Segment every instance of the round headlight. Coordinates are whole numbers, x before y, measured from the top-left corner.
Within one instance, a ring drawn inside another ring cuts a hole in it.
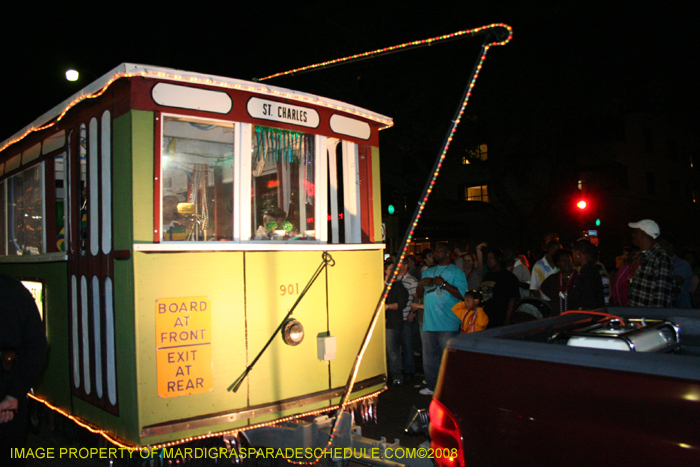
[[[303,327],[301,323],[295,319],[289,319],[285,324],[283,328],[282,336],[286,344],[293,346],[300,344],[303,340],[304,336],[304,331]]]

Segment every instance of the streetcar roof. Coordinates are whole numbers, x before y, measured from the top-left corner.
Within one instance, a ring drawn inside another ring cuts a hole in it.
[[[321,106],[344,112],[379,123],[384,128],[393,126],[393,121],[390,117],[336,100],[280,87],[272,86],[262,83],[174,69],[141,64],[122,63],[48,111],[13,135],[0,143],[0,148],[5,148],[14,142],[18,142],[27,134],[45,125],[64,113],[79,101],[98,92],[119,78],[139,77],[180,82],[188,82],[218,87],[226,88],[296,100],[302,103]]]

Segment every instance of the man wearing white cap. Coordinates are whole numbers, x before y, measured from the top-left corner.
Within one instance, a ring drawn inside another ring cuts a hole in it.
[[[673,301],[673,293],[675,285],[673,264],[671,259],[656,241],[660,234],[660,230],[656,222],[646,219],[638,222],[628,223],[629,227],[634,229],[632,233],[633,243],[642,250],[633,263],[630,268],[629,306],[636,307],[672,307]]]

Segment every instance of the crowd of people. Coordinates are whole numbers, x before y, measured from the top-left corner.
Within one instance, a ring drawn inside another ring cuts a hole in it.
[[[541,258],[530,268],[528,259],[512,248],[490,248],[485,242],[477,245],[473,254],[465,244],[439,243],[434,250],[424,249],[419,256],[409,255],[402,263],[386,302],[386,340],[389,375],[393,385],[400,385],[416,376],[416,356],[421,355],[425,387],[420,390],[421,394],[432,395],[435,389],[442,355],[448,341],[459,334],[555,316],[570,310],[592,310],[608,306],[700,308],[700,258],[691,250],[679,248],[670,236],[663,237],[656,221],[646,219],[629,224],[633,246],[624,248],[623,254],[616,258],[616,270],[609,272],[599,260],[598,247],[587,238],[579,239],[566,249],[558,240],[549,241]],[[394,259],[390,256],[385,263],[385,279],[388,283],[394,273]]]

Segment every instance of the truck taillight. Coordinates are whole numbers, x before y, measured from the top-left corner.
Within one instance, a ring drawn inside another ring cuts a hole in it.
[[[429,431],[431,440],[431,444],[438,467],[464,467],[465,465],[461,433],[458,425],[452,413],[442,404],[438,400],[433,399],[429,408],[430,420],[430,424]]]

